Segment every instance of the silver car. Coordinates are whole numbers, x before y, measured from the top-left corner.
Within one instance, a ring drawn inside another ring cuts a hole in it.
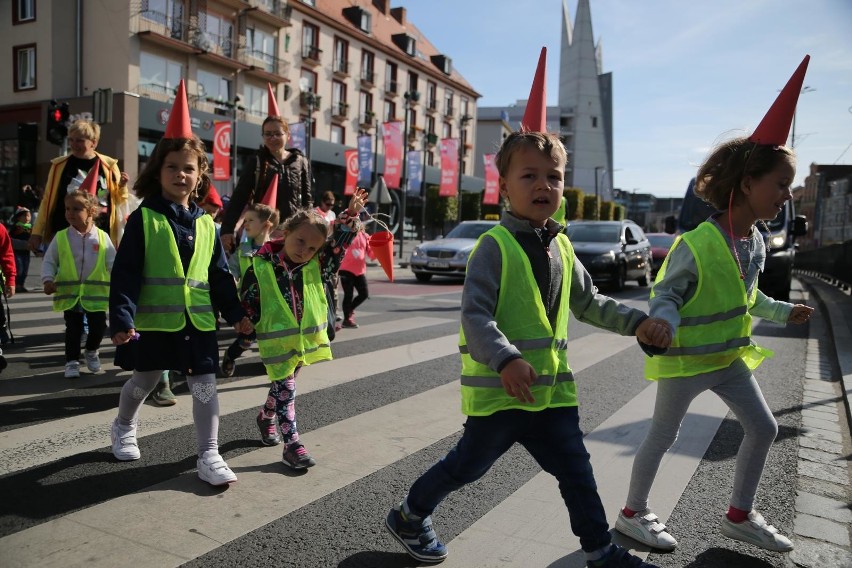
[[[411,254],[409,264],[417,280],[421,282],[428,282],[434,275],[445,276],[464,277],[468,258],[478,239],[482,234],[496,225],[499,221],[464,221],[451,230],[446,237],[437,240],[424,242],[414,248]]]

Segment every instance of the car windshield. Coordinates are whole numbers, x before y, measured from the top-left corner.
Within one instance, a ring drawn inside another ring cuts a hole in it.
[[[661,248],[670,248],[673,243],[675,239],[675,235],[650,234],[646,234],[647,237],[652,247]]]
[[[570,240],[576,242],[590,242],[613,243],[620,241],[620,225],[608,224],[583,223],[585,224],[569,224],[566,230],[566,232]]]
[[[462,223],[451,230],[446,236],[446,238],[456,238],[477,239],[485,232],[494,226],[494,224],[484,223]]]

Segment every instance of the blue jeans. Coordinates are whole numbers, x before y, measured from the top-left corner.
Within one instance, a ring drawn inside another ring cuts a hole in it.
[[[588,453],[584,446],[577,407],[561,407],[535,412],[520,410],[506,410],[482,417],[468,417],[461,440],[445,457],[426,472],[412,485],[407,498],[408,506],[413,514],[423,517],[430,515],[442,500],[452,492],[482,477],[501,456],[516,442],[522,444],[543,469],[558,479],[560,491],[569,513],[572,532],[578,537],[584,551],[591,552],[609,545],[611,537],[604,509],[598,493]]]

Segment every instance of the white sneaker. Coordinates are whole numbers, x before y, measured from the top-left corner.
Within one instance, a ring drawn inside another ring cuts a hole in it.
[[[80,378],[80,373],[79,368],[80,366],[78,361],[69,361],[65,364],[64,377],[67,378]]]
[[[748,519],[740,523],[735,523],[729,520],[726,515],[722,516],[721,533],[726,537],[746,542],[771,551],[786,552],[793,550],[793,544],[787,537],[783,535],[773,526],[768,524],[759,512],[752,510],[748,515]]]
[[[118,423],[118,418],[116,418],[111,425],[111,439],[113,455],[120,461],[130,461],[139,459],[141,457],[136,436],[136,426],[123,426]]]
[[[229,484],[237,481],[237,477],[216,450],[211,450],[203,453],[197,461],[198,474],[200,479],[214,486],[220,486]]]
[[[631,538],[656,549],[670,551],[677,547],[677,541],[666,529],[665,525],[659,522],[658,517],[648,509],[636,513],[633,517],[626,517],[620,510],[615,525],[615,530]]]
[[[98,372],[101,368],[101,364],[99,358],[99,353],[98,349],[93,351],[85,351],[85,359],[87,367],[90,371],[94,373]]]

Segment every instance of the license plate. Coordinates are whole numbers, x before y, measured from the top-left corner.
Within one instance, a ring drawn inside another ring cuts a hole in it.
[[[449,268],[449,262],[445,261],[429,261],[426,265],[430,268]]]

